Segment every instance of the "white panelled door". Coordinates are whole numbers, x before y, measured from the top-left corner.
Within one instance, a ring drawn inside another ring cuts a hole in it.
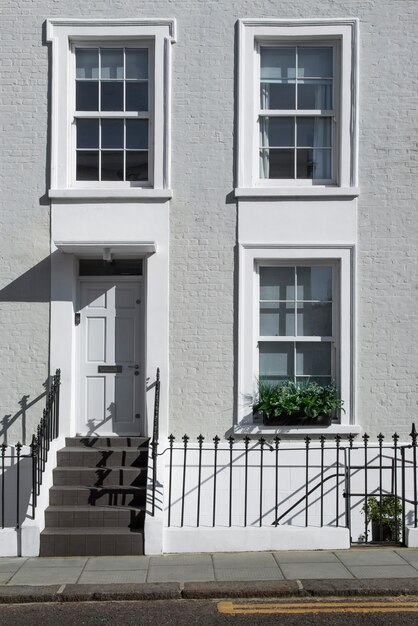
[[[109,280],[80,281],[79,366],[79,415],[78,430],[80,434],[125,435],[139,435],[141,427],[141,412],[143,404],[143,379],[140,358],[143,352],[143,340],[141,320],[141,293],[142,283],[138,281],[126,281],[113,278]]]

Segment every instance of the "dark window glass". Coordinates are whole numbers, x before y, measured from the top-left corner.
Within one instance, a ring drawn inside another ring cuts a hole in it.
[[[296,105],[295,95],[296,91],[295,85],[295,81],[284,81],[280,83],[261,83],[261,108],[264,109],[276,110],[283,109],[295,109]]]
[[[100,84],[96,81],[77,81],[76,86],[76,111],[98,111],[98,85]]]
[[[148,79],[148,50],[144,48],[145,49],[140,49],[126,48],[126,78],[131,79]]]
[[[123,173],[123,167],[124,153],[121,151],[102,151],[101,156],[101,180],[106,181],[116,180],[119,181],[123,181],[124,178]]]
[[[129,149],[148,149],[148,120],[126,120],[126,147]]]
[[[124,124],[123,120],[103,119],[101,123],[102,137],[102,148],[108,149],[111,148],[116,148],[123,149],[124,145]]]
[[[294,178],[294,150],[278,149],[271,149],[268,151],[269,167],[269,179],[287,179]]]
[[[80,259],[79,264],[79,276],[102,276],[133,275],[141,276],[143,272],[143,264],[142,259],[118,259],[107,262],[100,259]]]
[[[99,151],[77,151],[77,180],[99,180]]]
[[[126,82],[126,111],[137,111],[148,112],[148,82]]]
[[[126,151],[126,181],[143,181],[148,180],[148,152],[142,152]]]
[[[77,129],[77,148],[92,148],[99,149],[99,119],[79,119],[76,121]]]
[[[101,82],[101,111],[123,111],[123,82]]]

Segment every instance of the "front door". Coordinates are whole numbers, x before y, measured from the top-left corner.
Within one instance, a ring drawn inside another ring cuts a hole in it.
[[[141,294],[142,282],[110,278],[98,280],[80,280],[79,336],[79,413],[78,430],[81,435],[140,435],[142,421],[141,416],[143,404],[143,367],[141,361],[143,350],[143,342],[141,305]]]

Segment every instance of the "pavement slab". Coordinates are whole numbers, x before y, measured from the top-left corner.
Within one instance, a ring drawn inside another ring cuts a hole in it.
[[[348,579],[352,577],[350,573],[342,564],[336,563],[285,563],[280,565],[282,571],[286,579],[298,579],[307,578],[314,579],[333,578]]]
[[[368,566],[350,566],[349,568],[354,577],[359,579],[361,578],[365,579],[370,578],[384,578],[388,579],[397,578],[408,578],[414,576],[418,576],[418,571],[408,565],[376,566],[370,565]]]
[[[172,582],[215,581],[214,574],[212,565],[199,565],[185,565],[161,567],[150,565],[148,572],[147,582]]]
[[[283,563],[293,564],[294,563],[338,563],[340,562],[338,558],[334,553],[325,551],[311,551],[307,552],[276,552],[272,554],[280,566]]]
[[[198,565],[212,565],[212,558],[210,554],[190,554],[186,555],[176,554],[177,555],[156,556],[150,557],[150,566],[175,566]]]
[[[226,568],[267,568],[278,567],[272,554],[268,553],[240,554],[240,553],[225,553],[221,554],[213,554],[212,558],[215,569]]]
[[[405,561],[397,554],[393,550],[366,549],[359,550],[339,551],[334,552],[340,561],[349,567],[353,566],[372,565],[382,566],[387,565],[404,565]]]
[[[33,557],[28,559],[24,565],[24,569],[43,568],[53,568],[57,567],[61,568],[66,567],[76,567],[83,568],[88,560],[88,557]]]
[[[81,574],[81,567],[53,567],[49,568],[43,567],[37,568],[33,567],[25,571],[23,568],[13,575],[9,582],[12,585],[30,585],[30,586],[75,583]]]
[[[117,584],[122,583],[132,583],[136,582],[141,583],[146,583],[147,574],[147,570],[130,570],[122,571],[118,570],[100,571],[96,570],[88,571],[84,570],[77,582],[80,584],[92,584],[113,583]]]
[[[10,572],[14,573],[24,565],[27,560],[23,558],[17,557],[15,558],[0,558],[0,573],[6,572]]]
[[[274,568],[250,568],[246,569],[230,568],[215,569],[215,577],[216,581],[251,581],[258,580],[256,581],[271,580],[281,580],[284,578],[278,567]]]
[[[138,570],[147,570],[149,565],[150,558],[146,556],[128,556],[124,557],[95,557],[89,558],[83,572],[92,571],[109,571],[113,570],[117,571]]]

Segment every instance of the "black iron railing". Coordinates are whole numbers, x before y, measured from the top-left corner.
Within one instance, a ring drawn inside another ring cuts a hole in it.
[[[417,475],[417,432],[413,424],[410,443],[399,444],[399,436],[395,433],[387,443],[383,434],[378,434],[376,443],[371,443],[367,434],[357,440],[355,435],[328,437],[322,435],[316,439],[305,436],[302,445],[288,445],[277,436],[273,440],[229,437],[225,442],[217,436],[208,441],[201,435],[193,443],[187,434],[178,442],[172,434],[168,439],[168,447],[158,455],[155,448],[152,455],[165,457],[168,468],[167,526],[277,526],[281,525],[347,527],[353,542],[368,543],[385,539],[385,524],[390,523],[393,541],[404,541],[406,526],[418,526]],[[371,536],[370,528],[372,521],[378,530],[378,536]]]
[[[19,442],[12,446],[13,451],[6,453],[8,446],[3,443],[0,450],[1,466],[1,528],[13,526],[19,529],[22,522],[22,515],[26,515],[27,504],[30,504],[31,510],[30,518],[34,519],[37,502],[48,457],[51,441],[59,436],[59,405],[60,383],[60,370],[58,369],[52,379],[50,389],[47,395],[45,408],[41,420],[33,437],[27,453],[22,453],[23,445]],[[23,485],[22,480],[22,470],[28,470],[27,465],[31,466],[29,490],[26,471]],[[22,506],[26,508],[22,512]],[[26,465],[22,469],[22,464]],[[27,500],[23,492],[27,495]]]
[[[152,488],[151,515],[155,516],[155,505],[157,481],[157,465],[158,453],[159,431],[159,415],[160,393],[160,369],[157,367],[155,386],[154,406],[153,427],[153,432],[151,445],[152,463]]]

